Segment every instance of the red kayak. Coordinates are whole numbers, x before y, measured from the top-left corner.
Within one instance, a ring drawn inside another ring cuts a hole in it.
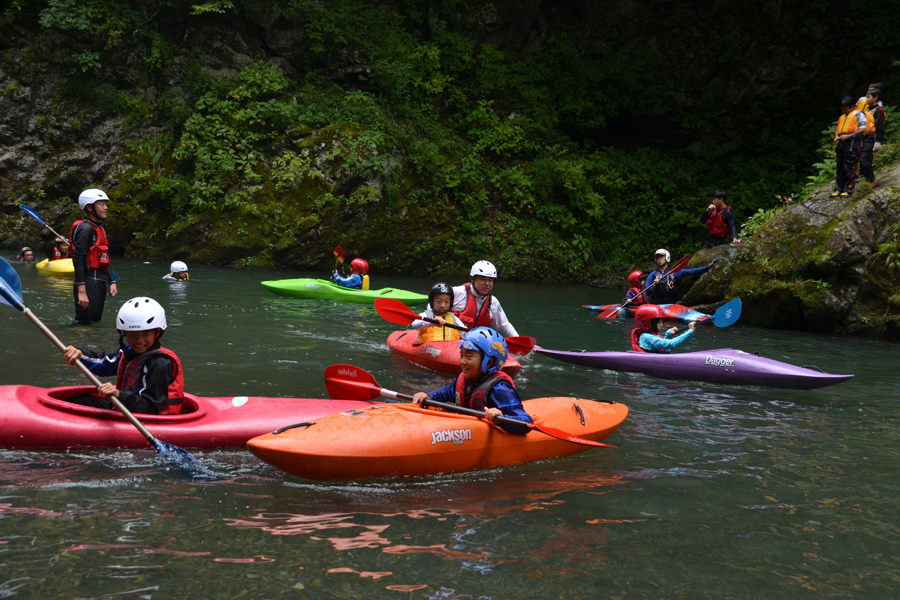
[[[147,439],[118,411],[83,406],[70,403],[64,400],[74,394],[92,393],[97,389],[89,386],[49,388],[9,385],[0,387],[0,447],[21,449],[104,448],[148,448]],[[185,393],[182,414],[173,416],[134,414],[153,435],[164,442],[187,448],[243,447],[249,439],[287,426],[316,420],[332,413],[364,408],[376,403],[370,401],[252,397],[200,397]]]
[[[387,342],[392,352],[413,363],[431,370],[457,376],[460,372],[459,359],[460,361],[459,340],[417,343],[418,332],[414,330],[406,330],[392,333],[388,338]],[[510,356],[502,370],[513,378],[521,370],[521,364],[514,358]]]

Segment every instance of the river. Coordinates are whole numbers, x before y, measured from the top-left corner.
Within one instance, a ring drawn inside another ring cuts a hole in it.
[[[783,361],[857,376],[848,383],[815,391],[793,391],[675,382],[575,367],[535,355],[525,358],[517,382],[523,398],[561,395],[614,400],[630,407],[629,417],[608,441],[618,447],[503,469],[426,478],[319,483],[283,474],[241,449],[191,452],[225,479],[198,483],[160,465],[153,450],[0,451],[0,599],[80,598],[431,598],[786,598],[811,597],[896,598],[900,592],[900,493],[897,408],[900,401],[900,346],[862,339],[740,327],[704,327],[682,349],[738,348]],[[117,258],[113,267],[122,278],[119,298],[109,299],[101,324],[74,327],[70,280],[38,275],[35,269],[12,263],[22,279],[25,303],[66,343],[103,349],[118,347],[113,318],[122,300],[139,295],[153,296],[165,306],[170,327],[163,340],[183,361],[187,391],[203,396],[327,397],[322,373],[328,364],[350,363],[372,372],[383,386],[407,393],[444,384],[448,380],[390,355],[384,339],[398,327],[381,319],[372,306],[280,298],[265,291],[259,281],[313,275],[193,266],[186,286],[163,282],[167,264]],[[627,349],[633,321],[598,321],[580,305],[614,302],[622,293],[581,286],[521,284],[499,281],[494,290],[520,334],[535,336],[546,349]],[[82,377],[18,310],[1,306],[0,384],[81,385]],[[373,287],[394,286],[426,293],[433,280],[373,275]]]

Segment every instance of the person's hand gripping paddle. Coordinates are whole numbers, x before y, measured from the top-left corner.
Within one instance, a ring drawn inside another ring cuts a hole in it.
[[[343,277],[343,265],[345,258],[344,252],[340,246],[336,246],[333,251],[335,259],[335,264],[334,271],[340,272]]]
[[[107,398],[140,432],[157,451],[164,464],[177,469],[184,474],[195,479],[210,480],[218,479],[218,476],[184,449],[161,441],[155,438],[135,416],[114,395]],[[23,313],[62,353],[66,347],[32,311],[23,304],[21,282],[16,273],[6,261],[0,258],[0,303],[14,307]],[[90,381],[94,385],[99,388],[102,383],[82,362],[76,360],[75,364]]]

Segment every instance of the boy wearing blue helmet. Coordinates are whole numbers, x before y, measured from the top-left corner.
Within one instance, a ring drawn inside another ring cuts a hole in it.
[[[508,357],[508,350],[504,338],[496,331],[488,327],[478,327],[468,332],[463,340],[459,343],[461,373],[455,382],[428,393],[418,392],[413,397],[413,402],[421,405],[428,399],[446,403],[454,403],[466,408],[484,411],[486,420],[493,421],[496,417],[505,416],[530,423],[534,422],[525,410],[512,378],[501,370]],[[501,428],[510,433],[527,434],[530,429],[502,423]]]

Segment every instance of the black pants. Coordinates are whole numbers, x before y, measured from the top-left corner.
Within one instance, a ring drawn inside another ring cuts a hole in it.
[[[106,297],[109,285],[105,272],[101,271],[92,270],[88,272],[85,282],[85,290],[89,300],[89,304],[86,309],[82,309],[78,304],[78,285],[73,286],[73,291],[75,302],[75,322],[79,324],[88,324],[100,321],[103,313]]]
[[[875,176],[873,166],[875,135],[866,135],[862,137],[861,150],[859,161],[859,173],[860,177],[864,178],[871,183],[875,181]]]
[[[720,238],[716,238],[708,234],[706,240],[703,245],[701,249],[706,249],[715,247],[723,244],[726,238],[724,237]]]
[[[854,192],[857,175],[857,164],[861,149],[861,144],[859,138],[851,138],[843,140],[839,140],[836,149],[836,170],[835,191],[851,194]]]
[[[107,400],[101,397],[88,394],[76,394],[66,399],[69,402],[75,404],[92,407],[108,409],[113,409],[114,405]]]

